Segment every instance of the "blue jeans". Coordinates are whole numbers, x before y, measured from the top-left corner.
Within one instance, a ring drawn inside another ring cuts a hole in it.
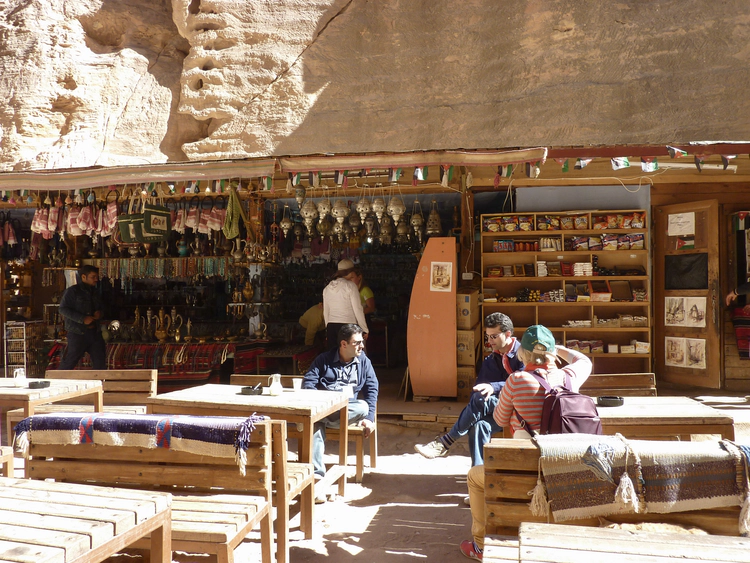
[[[469,435],[469,448],[472,466],[483,465],[483,447],[485,443],[489,442],[491,435],[502,430],[493,419],[493,412],[498,402],[498,396],[492,395],[485,400],[481,393],[473,392],[467,405],[460,414],[457,421],[448,433],[453,441],[467,434]]]
[[[324,476],[326,472],[325,465],[323,459],[325,448],[326,428],[340,428],[340,413],[337,412],[316,423],[314,427],[313,442],[313,457],[312,461],[316,475]],[[348,407],[348,421],[349,425],[356,423],[366,418],[369,411],[369,405],[363,400],[350,401]]]

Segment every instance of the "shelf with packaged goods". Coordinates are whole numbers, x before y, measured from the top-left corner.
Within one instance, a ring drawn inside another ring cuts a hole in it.
[[[513,213],[486,214],[481,216],[481,262],[482,290],[484,295],[483,316],[497,311],[510,315],[519,336],[531,324],[544,324],[554,333],[558,342],[580,349],[592,359],[595,373],[652,372],[651,333],[650,271],[648,222],[645,210]],[[631,353],[630,346],[637,346],[639,351]],[[566,326],[576,321],[582,324],[575,326]]]

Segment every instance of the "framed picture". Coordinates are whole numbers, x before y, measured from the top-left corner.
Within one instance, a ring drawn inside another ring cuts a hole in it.
[[[664,321],[666,326],[686,326],[685,309],[685,297],[666,296],[665,299],[665,319]]]
[[[684,306],[685,310],[685,318],[686,326],[693,327],[702,328],[706,326],[706,297],[686,297]]]
[[[686,339],[684,338],[665,337],[665,364],[669,366],[682,367],[686,367]]]
[[[431,262],[430,291],[450,292],[452,284],[452,262]]]
[[[705,339],[698,339],[686,338],[686,367],[696,369],[706,369],[706,343]]]

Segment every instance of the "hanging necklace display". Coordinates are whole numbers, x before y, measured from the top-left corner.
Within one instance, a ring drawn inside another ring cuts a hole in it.
[[[442,232],[440,217],[437,208],[437,202],[433,198],[431,206],[431,210],[427,220],[425,233],[428,237],[431,236],[440,236]]]

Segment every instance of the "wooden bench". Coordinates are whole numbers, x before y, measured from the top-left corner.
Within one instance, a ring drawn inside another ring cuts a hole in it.
[[[656,396],[657,393],[654,373],[623,373],[621,374],[591,374],[581,387],[580,392],[593,397],[606,396]]]
[[[485,446],[485,501],[486,535],[516,535],[521,522],[547,522],[547,517],[535,517],[530,510],[530,498],[528,493],[536,487],[540,455],[538,447],[530,440],[510,439],[494,439]],[[665,514],[649,513],[609,515],[607,519],[614,522],[662,522],[696,526],[712,534],[737,536],[740,506],[726,508],[684,511]],[[569,521],[572,525],[599,526],[599,520],[595,518]]]
[[[104,411],[125,414],[145,414],[147,410],[146,404],[149,398],[156,395],[157,387],[158,369],[127,369],[125,370],[48,370],[45,374],[45,379],[60,379],[101,380],[103,385],[103,395]],[[93,405],[71,404],[62,402],[57,404],[41,406],[36,409],[36,414],[60,412],[94,412]],[[12,442],[14,426],[23,418],[23,410],[14,408],[6,413],[6,420],[10,445]]]
[[[519,562],[519,541],[517,536],[485,536],[483,556],[484,563],[500,563],[510,561]]]
[[[364,428],[358,425],[349,425],[348,432],[349,439],[355,443],[356,465],[355,482],[362,482],[364,471]],[[266,375],[238,374],[232,374],[230,377],[230,384],[234,385],[249,386],[254,386],[258,384],[265,386],[269,385],[270,376]],[[370,467],[375,469],[377,462],[377,415],[375,421],[375,426],[367,439],[369,439]],[[292,388],[292,379],[304,376],[281,375],[281,383],[284,388]],[[326,428],[326,438],[333,440],[338,441],[340,436],[338,429]],[[296,436],[296,431],[292,431],[291,435]]]
[[[0,447],[0,476],[9,477],[14,477],[14,458],[13,451],[11,447]]]
[[[186,552],[215,554],[219,563],[234,562],[234,550],[253,528],[260,527],[263,563],[271,563],[273,559],[272,514],[272,484],[273,458],[281,454],[282,444],[277,445],[278,454],[274,452],[273,437],[283,431],[283,423],[271,420],[257,423],[247,451],[246,475],[241,475],[235,459],[215,457],[161,448],[153,449],[123,446],[107,446],[96,444],[56,445],[30,444],[28,461],[31,478],[112,486],[134,487],[172,493],[172,549]],[[147,542],[138,542],[132,547],[147,548]],[[283,498],[286,488],[282,488],[279,501]]]

